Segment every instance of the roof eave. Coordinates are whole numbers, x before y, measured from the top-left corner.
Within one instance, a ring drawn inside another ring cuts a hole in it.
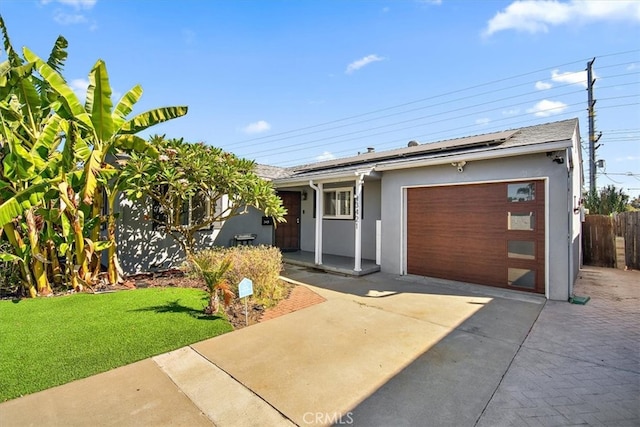
[[[333,173],[325,173],[311,174],[300,177],[293,177],[273,180],[273,184],[276,188],[281,187],[306,186],[311,180],[315,183],[324,183],[344,181],[351,181],[356,180],[360,173],[365,169],[372,170],[366,174],[369,178],[380,179],[380,174],[375,171],[376,167],[372,165],[370,168],[361,168],[357,170],[351,169],[348,171],[337,171]]]

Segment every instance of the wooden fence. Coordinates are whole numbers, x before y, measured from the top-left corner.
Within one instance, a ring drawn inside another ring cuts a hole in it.
[[[613,216],[601,215],[587,215],[583,224],[582,232],[583,262],[586,265],[609,267],[616,267],[616,237],[624,238],[624,265],[629,268],[640,269],[640,211],[617,214]]]
[[[616,231],[616,236],[623,237],[624,239],[624,248],[625,256],[624,265],[635,270],[640,269],[640,211],[634,211],[615,215]]]

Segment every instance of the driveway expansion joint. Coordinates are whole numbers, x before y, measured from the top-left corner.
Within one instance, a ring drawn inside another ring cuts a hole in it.
[[[275,411],[280,414],[283,418],[289,421],[295,425],[298,425],[275,406],[258,394],[248,385],[242,382],[239,378],[235,377],[232,373],[222,368],[222,367],[210,360],[203,354],[190,345],[189,348],[195,353],[208,363],[215,367],[230,377],[234,381],[241,385],[248,391],[256,398],[263,402],[270,407]]]

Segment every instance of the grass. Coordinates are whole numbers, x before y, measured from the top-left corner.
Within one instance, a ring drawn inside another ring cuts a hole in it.
[[[201,314],[208,295],[200,290],[188,288],[151,288],[102,294],[76,294],[62,297],[31,299],[16,301],[0,300],[0,402],[102,372],[231,331],[232,327],[226,319]]]

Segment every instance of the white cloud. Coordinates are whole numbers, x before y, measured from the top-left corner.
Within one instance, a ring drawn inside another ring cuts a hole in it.
[[[502,11],[498,12],[494,17],[490,19],[484,32],[484,36],[489,36],[497,32],[505,30],[513,30],[532,33],[543,32],[548,32],[550,26],[569,24],[573,25],[577,22],[610,21],[618,21],[623,20],[640,21],[640,2],[633,0],[619,0],[615,1],[603,0],[572,0],[568,1],[548,0],[518,0],[513,2]]]
[[[520,110],[518,109],[512,109],[508,110],[502,111],[502,114],[506,116],[511,116],[516,115],[520,113]]]
[[[71,80],[68,84],[82,103],[85,101],[88,88],[90,83],[87,79],[80,78]],[[114,104],[119,101],[122,96],[122,92],[114,91],[112,87],[111,99]]]
[[[488,118],[484,117],[486,118],[480,118],[475,120],[475,124],[480,125],[484,125],[482,126],[489,124],[491,120],[492,119]]]
[[[259,120],[259,121],[251,123],[242,129],[242,131],[248,134],[255,134],[265,132],[271,129],[271,125],[267,122],[263,120]]]
[[[316,161],[325,161],[335,159],[335,155],[332,153],[328,151],[324,151],[321,155],[317,156],[316,157]]]
[[[61,11],[56,11],[53,18],[56,23],[63,25],[69,25],[85,23],[87,22],[87,18],[83,15],[79,14],[71,14],[65,13]]]
[[[45,5],[54,2],[54,1],[61,4],[74,7],[77,10],[83,9],[88,10],[94,7],[98,0],[41,0],[41,4]]]
[[[75,93],[78,98],[83,102],[86,97],[86,93],[89,86],[89,81],[85,79],[74,79],[69,82],[69,85]]]
[[[45,5],[45,6],[51,3],[55,3],[62,6],[56,8],[53,13],[53,20],[60,25],[65,25],[84,24],[89,23],[89,19],[80,11],[88,11],[94,7],[98,0],[40,0],[40,4]],[[90,30],[94,30],[97,29],[97,25],[94,21],[90,26]]]
[[[346,74],[350,74],[357,70],[374,62],[381,61],[386,59],[375,54],[371,54],[355,61],[354,61],[348,65],[345,71]]]
[[[547,82],[538,81],[537,83],[536,81],[535,88],[538,90],[547,90],[551,88],[552,88],[552,84]]]
[[[560,73],[559,70],[553,70],[551,75],[551,79],[555,82],[565,83],[572,84],[580,84],[587,88],[587,74],[586,70],[584,71],[572,72],[568,72]]]
[[[567,107],[565,103],[558,101],[542,100],[537,103],[531,108],[526,111],[538,117],[549,117],[549,116],[562,113]]]

